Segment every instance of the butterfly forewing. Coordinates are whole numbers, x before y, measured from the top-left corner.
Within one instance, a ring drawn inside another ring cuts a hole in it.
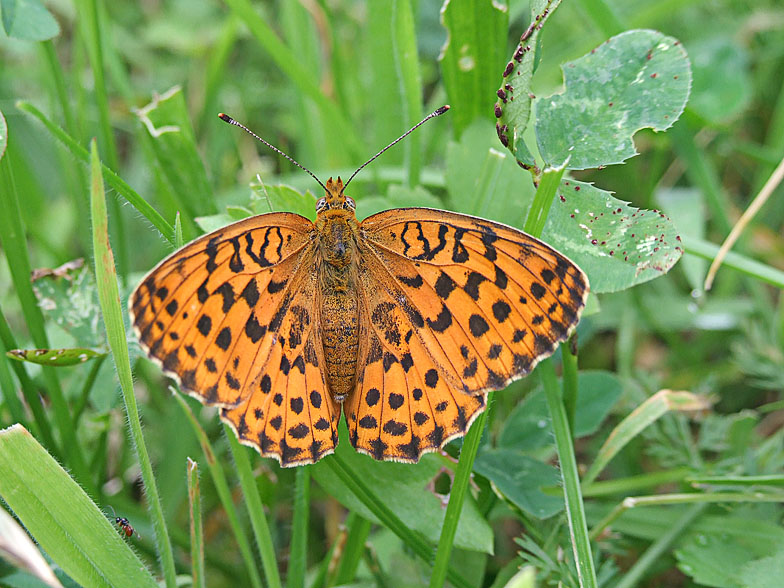
[[[245,443],[256,445],[265,455],[277,457],[285,466],[300,462],[308,451],[307,461],[332,450],[337,417],[321,376],[315,365],[313,325],[315,318],[315,226],[307,218],[287,213],[277,213],[248,218],[192,242],[159,264],[131,295],[130,307],[133,325],[142,346],[151,357],[159,361],[166,372],[177,378],[183,389],[209,405],[224,407],[223,414]],[[300,407],[291,391],[301,385],[308,385],[307,419],[300,423],[277,421],[271,407],[281,408],[284,396],[290,410]],[[283,374],[286,361],[292,368]],[[272,393],[272,377],[277,379]],[[305,369],[305,358],[312,361]]]
[[[419,327],[413,331],[423,344],[424,353],[415,359],[432,367],[456,389],[471,393],[502,389],[512,380],[528,374],[540,359],[551,354],[558,343],[566,339],[576,324],[587,295],[587,279],[581,270],[568,259],[544,243],[511,227],[465,215],[432,209],[397,209],[373,215],[360,224],[366,249],[382,263],[371,265],[380,286],[394,281],[394,288],[403,294],[396,298]]]

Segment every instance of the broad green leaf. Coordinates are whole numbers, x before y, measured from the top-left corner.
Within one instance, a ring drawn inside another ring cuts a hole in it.
[[[697,536],[697,541],[691,542],[675,551],[678,569],[700,585],[718,588],[741,588],[740,582],[734,577],[739,569],[753,559],[753,554],[732,538],[726,536],[701,534]]]
[[[460,212],[494,220],[521,228],[534,194],[534,187],[528,175],[521,173],[513,157],[499,151],[490,126],[483,121],[478,121],[465,130],[459,142],[450,142],[447,149],[447,208]]]
[[[443,202],[422,186],[410,188],[406,186],[392,183],[388,188],[386,196],[371,196],[357,200],[357,218],[361,220],[375,213],[394,208],[415,207],[443,208]]]
[[[85,348],[70,348],[68,349],[31,349],[27,350],[19,349],[10,350],[5,354],[9,357],[21,361],[25,361],[41,365],[48,365],[59,367],[76,365],[98,357],[103,357],[105,353]]]
[[[752,96],[753,84],[749,77],[749,57],[744,45],[724,34],[689,43],[689,54],[693,68],[693,86],[689,107],[713,123],[722,123],[745,111]]]
[[[548,409],[542,388],[538,388],[524,399],[509,415],[506,419],[498,440],[499,446],[522,451],[531,451],[552,444],[552,428]],[[580,371],[578,381],[579,391],[576,411],[574,437],[577,438],[595,433],[621,395],[622,389],[621,383],[613,373],[604,371]]]
[[[502,144],[509,149],[521,163],[527,166],[533,166],[535,161],[522,139],[524,132],[528,126],[531,113],[531,104],[533,96],[531,83],[536,63],[535,57],[541,29],[544,24],[560,4],[560,0],[531,0],[531,23],[527,30],[523,32],[520,41],[503,71],[501,87],[497,91],[498,100],[495,104],[496,126],[497,135]]]
[[[52,270],[35,270],[33,277],[33,289],[39,305],[43,312],[46,320],[53,322],[71,335],[78,346],[102,349],[106,346],[105,334],[94,276],[83,264],[83,260],[78,259]]]
[[[441,21],[448,35],[439,57],[444,86],[453,111],[452,118],[455,134],[459,138],[464,130],[477,118],[493,120],[493,102],[499,72],[503,71],[508,27],[508,8],[504,3],[493,0],[445,0],[441,10]]]
[[[746,563],[737,575],[741,583],[744,588],[776,588],[780,586],[782,578],[784,578],[784,545],[780,545],[776,554],[769,557],[763,558]]]
[[[564,93],[536,100],[536,133],[539,150],[546,164],[554,167],[567,163],[567,169],[584,169],[623,162],[636,154],[632,138],[636,131],[645,128],[661,131],[670,127],[682,113],[689,95],[691,80],[690,64],[685,51],[677,40],[652,30],[633,30],[617,35],[579,59],[562,65],[565,87]]]
[[[546,495],[541,489],[548,486],[556,486],[560,479],[558,470],[554,467],[525,455],[519,451],[501,448],[483,452],[476,459],[473,470],[491,480],[495,490],[516,506],[528,514],[540,519],[547,518],[561,511],[564,507],[564,502],[561,496]]]
[[[551,208],[543,234],[544,239],[579,265],[588,275],[592,293],[619,291],[667,273],[683,254],[680,240],[671,221],[660,211],[638,209],[614,197],[609,193],[587,183],[566,179],[561,182],[557,196]]]
[[[16,520],[3,509],[0,509],[0,555],[20,570],[24,570],[51,588],[62,588],[62,584],[58,580],[38,548]],[[4,573],[3,581],[7,583],[7,577]]]
[[[673,221],[679,235],[703,239],[705,234],[706,218],[706,211],[702,192],[695,188],[671,188],[657,191],[655,195],[656,202]],[[692,255],[686,255],[681,261],[682,268],[692,289],[701,292],[708,267],[708,261]]]
[[[373,481],[372,488],[379,500],[383,501],[409,528],[420,533],[433,543],[437,542],[444,515],[443,505],[434,492],[426,490],[441,470],[438,460],[432,456],[426,456],[416,465],[374,461],[371,457],[357,453],[344,437],[336,450],[350,468],[354,475],[366,481]],[[480,513],[473,497],[466,496],[455,540],[455,547],[488,553],[493,551],[492,529]],[[378,522],[375,516],[341,481],[322,461],[312,467],[313,478],[331,495],[335,497],[345,506],[371,521]]]
[[[302,194],[293,188],[285,185],[266,185],[253,181],[251,185],[251,200],[250,205],[255,215],[273,211],[278,212],[293,212],[315,221],[316,215],[315,210],[316,198],[309,190]]]
[[[8,37],[29,41],[43,41],[56,36],[61,32],[57,21],[39,0],[0,0],[0,12],[2,16],[3,29]]]
[[[157,587],[155,580],[107,517],[68,474],[22,426],[15,425],[0,432],[0,496],[53,561],[80,585],[100,587]]]

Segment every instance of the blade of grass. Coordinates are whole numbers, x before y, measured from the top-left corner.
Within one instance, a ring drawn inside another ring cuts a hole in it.
[[[287,588],[304,588],[305,582],[305,574],[307,566],[307,547],[308,523],[310,504],[310,470],[306,467],[299,467],[295,475],[294,511],[292,525],[292,534],[288,567]]]
[[[190,520],[192,583],[193,588],[205,588],[205,576],[202,519],[198,463],[187,457],[186,472],[188,491]]]
[[[2,399],[10,414],[13,422],[22,425],[25,429],[29,429],[23,406],[17,395],[16,390],[8,364],[9,359],[6,355],[7,350],[0,340],[0,391],[2,394]],[[37,429],[37,423],[33,422],[34,430]]]
[[[548,358],[541,363],[538,370],[544,386],[545,394],[552,422],[564,489],[565,505],[576,568],[581,587],[594,588],[598,586],[587,525],[569,420],[564,405],[564,399],[558,389],[557,379],[552,359]],[[540,236],[562,175],[564,170],[553,169],[543,172],[524,229],[536,237]],[[569,386],[568,380],[575,379],[577,367],[575,363],[567,369],[574,370],[575,374],[564,379],[564,387]],[[564,344],[561,345],[564,354],[570,353]]]
[[[539,371],[543,384],[554,431],[564,489],[566,511],[580,586],[594,588],[598,586],[589,538],[573,444],[566,413],[558,388],[557,379],[552,361],[549,357],[541,363]]]
[[[410,0],[394,0],[393,9],[392,32],[393,44],[393,56],[398,79],[401,102],[403,106],[404,119],[410,127],[422,119],[422,84],[417,53],[416,34],[413,14]],[[404,153],[404,166],[407,171],[407,182],[410,187],[418,186],[421,169],[421,141],[417,138],[410,138],[403,143]]]
[[[723,260],[722,265],[733,269],[779,288],[784,288],[784,272],[771,266],[734,252],[728,252]],[[709,260],[713,260],[719,252],[719,246],[707,241],[692,237],[683,237],[685,252]]]
[[[301,92],[312,99],[319,106],[323,116],[332,120],[334,125],[343,130],[343,137],[346,143],[346,148],[354,155],[355,159],[360,159],[365,156],[363,143],[359,139],[355,130],[355,125],[348,121],[344,115],[335,104],[325,95],[317,84],[313,82],[309,72],[303,67],[295,54],[281,41],[276,33],[269,25],[257,12],[249,0],[224,0],[229,7],[249,29],[260,45],[269,55],[281,70]]]
[[[355,580],[356,573],[364,552],[367,539],[372,526],[371,522],[352,511],[348,516],[345,523],[347,536],[345,542],[342,547],[342,553],[333,579],[331,584],[336,585],[340,585],[349,584]]]
[[[240,522],[232,497],[231,491],[224,472],[219,463],[207,436],[183,396],[171,388],[172,394],[176,400],[191,424],[202,449],[215,488],[233,533],[253,588],[261,588],[262,582],[255,565],[249,539]]]
[[[29,254],[12,169],[6,156],[0,159],[0,211],[0,242],[6,256],[15,291],[20,302],[26,325],[37,348],[44,349],[50,348],[42,314],[35,297],[30,279],[31,270]],[[92,476],[86,465],[81,446],[77,440],[70,413],[55,368],[43,366],[42,371],[47,387],[46,393],[51,403],[61,442],[61,447],[68,464],[81,484],[85,484],[88,490],[92,489]]]
[[[127,588],[159,586],[134,552],[86,493],[28,432],[18,424],[0,432],[0,495],[50,558],[64,570],[77,584],[82,586]]]
[[[112,251],[109,243],[107,214],[101,166],[94,138],[91,144],[91,215],[93,226],[93,240],[96,280],[107,337],[117,372],[130,429],[130,435],[139,462],[142,479],[153,525],[159,560],[162,566],[167,588],[176,588],[176,576],[172,549],[151,463],[144,439],[134,391],[126,336]]]
[[[476,419],[464,439],[447,506],[429,584],[430,588],[437,588],[445,585],[455,535],[471,476],[473,465],[486,423],[488,411],[484,410]]]
[[[433,554],[432,549],[426,540],[419,534],[410,529],[381,501],[364,481],[354,476],[339,455],[334,454],[324,461],[342,481],[363,503],[367,508],[373,512],[384,525],[394,533],[419,557],[429,564],[432,560]],[[447,579],[456,586],[468,588],[472,585],[451,567],[447,569]]]
[[[134,190],[111,169],[102,163],[101,166],[106,182],[124,198],[158,230],[170,243],[174,243],[173,227],[150,205]],[[89,164],[90,158],[88,151],[82,147],[79,143],[61,128],[45,117],[41,111],[28,102],[19,101],[15,104],[19,109],[31,115],[40,121],[54,137],[60,141],[69,151],[72,155],[85,164]]]
[[[228,425],[224,425],[224,431],[229,440],[230,449],[234,460],[259,551],[267,583],[272,588],[282,588],[281,581],[276,561],[274,545],[254,476],[251,467],[249,458],[247,453],[248,449],[240,444],[236,436]]]
[[[567,416],[567,420],[570,430],[574,430],[578,392],[578,361],[576,352],[577,346],[577,336],[575,332],[565,344],[561,345],[563,373],[562,375],[563,397],[563,402]],[[573,353],[572,345],[576,353]]]

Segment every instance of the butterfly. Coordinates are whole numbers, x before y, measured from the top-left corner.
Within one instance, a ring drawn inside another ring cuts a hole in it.
[[[383,211],[358,222],[353,199],[345,194],[346,184],[339,178],[321,184],[326,193],[316,202],[316,222],[294,213],[274,212],[246,218],[194,240],[159,263],[133,291],[128,308],[140,345],[185,391],[207,405],[219,407],[221,417],[243,442],[285,467],[313,463],[336,449],[340,413],[344,413],[352,446],[378,460],[413,462],[465,433],[485,407],[488,394],[527,374],[569,336],[578,322],[589,288],[586,275],[569,259],[545,243],[510,226],[454,212],[425,208],[402,208]],[[220,117],[254,134],[226,115]],[[445,106],[418,123],[447,111]]]

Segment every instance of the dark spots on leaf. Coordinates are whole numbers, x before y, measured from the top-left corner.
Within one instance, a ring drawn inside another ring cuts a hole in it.
[[[358,423],[359,427],[365,429],[376,429],[378,425],[375,417],[371,415],[366,415],[360,419]]]
[[[202,335],[206,337],[210,333],[212,325],[212,321],[209,315],[202,314],[197,322],[197,329]]]
[[[530,290],[533,296],[538,300],[542,298],[546,293],[546,289],[540,283],[536,282],[532,282],[531,287],[530,285]]]
[[[219,333],[215,340],[216,345],[223,350],[227,350],[231,343],[232,339],[231,331],[228,326],[222,329]]]
[[[499,323],[503,323],[508,317],[511,311],[511,308],[508,303],[502,300],[498,300],[493,304],[492,309],[494,316]]]
[[[446,300],[457,285],[448,274],[442,271],[435,283],[434,288],[439,297]]]
[[[366,403],[369,407],[373,407],[379,402],[380,396],[379,390],[375,388],[372,388],[367,391],[365,399]]]
[[[408,430],[408,426],[404,423],[398,421],[392,420],[388,420],[383,427],[383,431],[393,436],[401,436],[405,435]]]
[[[438,372],[432,368],[426,372],[425,377],[425,384],[430,388],[435,388],[438,383],[439,379]]]
[[[489,327],[485,319],[481,316],[477,314],[472,314],[469,319],[469,328],[473,336],[477,338],[485,334],[489,329]]]

